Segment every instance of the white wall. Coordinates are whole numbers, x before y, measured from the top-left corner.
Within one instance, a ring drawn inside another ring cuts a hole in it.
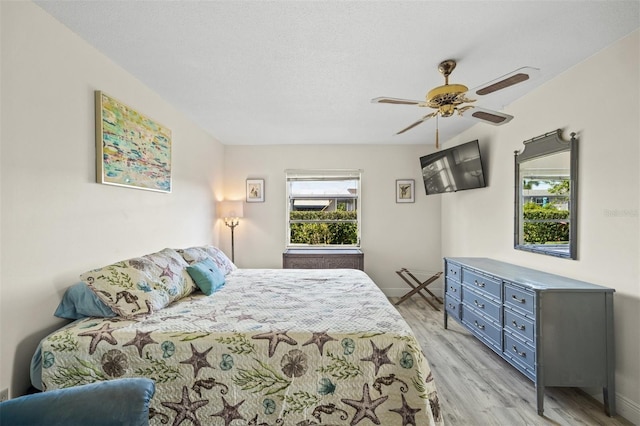
[[[399,294],[407,289],[393,271],[402,266],[439,271],[442,256],[487,256],[615,288],[618,411],[636,423],[640,423],[640,279],[639,174],[639,36],[637,32],[581,64],[508,108],[517,118],[504,128],[479,125],[444,146],[480,139],[489,188],[425,197],[417,158],[432,151],[432,146],[375,145],[321,146],[222,146],[154,93],[33,4],[26,2],[0,2],[1,33],[0,178],[1,192],[0,227],[0,389],[11,386],[12,394],[22,393],[28,384],[28,361],[38,340],[47,332],[63,324],[51,316],[63,292],[84,270],[170,246],[177,247],[213,242],[229,252],[229,230],[213,220],[215,198],[244,199],[246,177],[266,179],[266,203],[245,204],[245,217],[236,231],[236,263],[241,267],[280,267],[285,241],[285,168],[363,168],[363,246],[366,270],[388,295]],[[559,127],[580,134],[580,173],[579,260],[570,261],[513,250],[513,151],[522,147],[522,141]],[[164,194],[95,184],[93,91],[101,89],[173,129],[173,194]],[[416,179],[416,204],[395,204],[395,179]]]
[[[365,270],[387,295],[401,295],[409,289],[393,271],[403,267],[434,271],[442,270],[442,259],[440,255],[440,201],[438,197],[426,197],[421,176],[419,157],[433,151],[433,146],[397,145],[343,145],[327,146],[305,145],[272,145],[268,146],[227,146],[225,150],[225,197],[229,199],[245,199],[245,179],[250,178],[265,178],[265,203],[245,203],[243,219],[235,231],[235,260],[239,267],[264,268],[281,268],[286,241],[285,220],[286,207],[284,170],[297,168],[320,169],[362,169],[362,242]],[[416,203],[395,203],[395,179],[415,179]],[[230,245],[230,231],[221,229],[220,245],[228,254]]]
[[[78,275],[86,270],[165,248],[217,242],[218,224],[214,220],[214,199],[221,196],[224,147],[187,119],[151,90],[90,46],[37,6],[29,2],[0,2],[2,41],[1,169],[0,174],[2,187],[1,234],[0,390],[10,386],[12,394],[22,393],[28,386],[28,365],[38,340],[46,333],[64,324],[52,316],[65,288],[77,281]],[[94,90],[102,90],[170,128],[173,133],[173,192],[168,194],[95,184]]]
[[[617,400],[619,412],[636,424],[640,424],[640,298],[640,231],[639,222],[640,108],[639,31],[636,32],[583,62],[514,104],[506,111],[516,117],[507,127],[476,126],[444,146],[452,146],[478,137],[487,151],[489,161],[489,187],[484,190],[449,194],[442,197],[442,256],[476,256],[489,257],[614,288]],[[577,132],[579,137],[579,175],[578,260],[573,261],[513,250],[513,194],[514,182],[513,151],[523,149],[522,142],[558,128],[564,129],[567,137],[569,132]]]

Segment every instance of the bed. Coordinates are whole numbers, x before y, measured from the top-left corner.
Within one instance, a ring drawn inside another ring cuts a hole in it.
[[[179,298],[162,309],[131,317],[115,316],[105,318],[87,317],[76,320],[42,340],[33,359],[32,382],[37,389],[49,390],[124,377],[148,377],[156,382],[156,392],[150,408],[150,424],[237,425],[417,425],[442,424],[439,401],[428,363],[408,325],[364,271],[354,270],[235,269],[226,273],[224,286],[209,296],[197,291]]]

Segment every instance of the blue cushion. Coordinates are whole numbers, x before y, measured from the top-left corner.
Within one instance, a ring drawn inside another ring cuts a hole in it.
[[[56,317],[68,319],[79,319],[87,317],[115,317],[116,315],[105,303],[101,301],[93,291],[84,282],[80,282],[68,288],[65,292],[61,301],[54,314]]]
[[[155,385],[152,380],[144,378],[124,378],[38,393],[13,399],[0,403],[0,424],[5,425],[38,426],[44,425],[51,426],[85,425],[98,426],[129,425],[148,425],[149,407],[150,402],[155,392]]]
[[[225,276],[212,259],[207,258],[199,262],[193,264],[187,267],[187,271],[198,287],[205,294],[210,295],[219,290],[225,283]]]

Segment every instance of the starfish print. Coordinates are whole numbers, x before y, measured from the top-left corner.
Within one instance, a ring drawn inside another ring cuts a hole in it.
[[[237,321],[241,321],[246,320],[253,319],[255,318],[251,315],[242,314],[236,317]]]
[[[212,414],[211,416],[215,416],[223,418],[225,422],[225,426],[228,426],[233,420],[240,419],[244,419],[244,417],[240,414],[238,410],[239,406],[243,404],[246,400],[242,400],[242,401],[236,405],[229,405],[223,396],[222,398],[223,404],[223,408],[220,412]]]
[[[209,363],[206,358],[207,354],[212,350],[212,347],[203,352],[198,352],[195,348],[191,342],[192,357],[188,359],[180,362],[180,363],[185,364],[191,364],[194,370],[194,378],[196,378],[201,368],[208,367],[213,368]]]
[[[396,365],[388,357],[387,353],[393,344],[390,345],[383,349],[378,348],[373,341],[370,341],[372,348],[373,352],[370,356],[366,358],[362,358],[361,361],[370,361],[374,363],[375,367],[375,374],[377,375],[379,370],[382,365],[387,364]]]
[[[90,343],[89,354],[93,354],[101,340],[105,340],[112,345],[117,345],[117,341],[112,335],[113,331],[118,330],[109,328],[109,324],[107,323],[97,330],[83,332],[78,334],[78,336],[91,336],[92,338]]]
[[[189,398],[187,386],[183,386],[182,393],[182,398],[180,402],[161,402],[162,405],[177,412],[176,416],[173,423],[173,426],[179,425],[186,419],[190,420],[194,426],[202,426],[196,415],[196,410],[208,404],[208,400],[191,401]]]
[[[204,320],[206,321],[213,322],[217,322],[217,312],[215,311],[207,311],[209,312],[197,313],[192,314],[193,317],[195,317],[194,321]]]
[[[150,344],[159,344],[150,337],[151,332],[143,332],[139,330],[136,330],[136,334],[135,338],[128,342],[122,345],[125,346],[135,346],[138,350],[140,358],[142,356],[142,352],[145,345]]]
[[[311,338],[306,342],[302,345],[305,346],[311,344],[317,344],[321,357],[323,354],[323,350],[324,344],[330,341],[336,341],[338,340],[328,335],[325,330],[325,332],[314,332]]]
[[[388,410],[398,413],[402,416],[402,426],[406,426],[410,424],[416,426],[415,418],[415,414],[422,409],[414,409],[408,406],[405,398],[404,394],[401,394],[402,400],[402,406],[396,409],[392,409]]]
[[[171,269],[169,264],[165,267],[164,266],[162,273],[160,274],[161,278],[163,276],[169,277],[169,279],[173,280],[175,274]]]
[[[269,357],[273,356],[277,347],[280,342],[284,342],[288,344],[294,346],[298,343],[293,339],[286,335],[286,332],[281,332],[273,331],[268,333],[264,333],[257,335],[252,336],[252,339],[262,339],[269,340]]]
[[[389,396],[384,396],[374,400],[372,400],[370,396],[368,384],[366,382],[363,386],[363,395],[361,400],[340,399],[342,402],[355,408],[356,412],[350,424],[351,426],[355,425],[365,418],[365,417],[371,420],[375,425],[381,425],[380,421],[375,413],[376,408],[387,400]]]

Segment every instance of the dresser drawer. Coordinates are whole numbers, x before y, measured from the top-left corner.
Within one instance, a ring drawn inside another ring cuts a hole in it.
[[[454,297],[447,294],[445,297],[445,308],[449,315],[451,315],[460,320],[462,319],[462,305],[460,301]]]
[[[477,272],[466,269],[462,269],[462,282],[467,285],[477,290],[487,294],[499,301],[501,297],[501,281],[492,277],[487,276]]]
[[[534,311],[535,299],[534,293],[520,288],[509,283],[505,283],[504,290],[504,301],[505,305],[514,309],[519,312],[523,313],[525,315],[533,316]]]
[[[357,269],[364,270],[364,255],[359,249],[287,249],[283,254],[283,268],[288,269]]]
[[[490,320],[480,315],[468,308],[463,303],[462,312],[462,321],[472,332],[485,340],[500,350],[502,349],[501,340],[503,331]]]
[[[306,256],[302,257],[290,256],[284,258],[283,263],[283,268],[298,269],[323,269],[323,260],[322,256]]]
[[[529,341],[533,344],[534,340],[534,323],[523,316],[518,314],[510,309],[505,309],[504,314],[504,326],[506,330],[520,337]]]
[[[535,350],[521,341],[507,334],[505,334],[504,354],[508,357],[516,362],[521,364],[533,372],[535,371]]]
[[[478,292],[474,291],[468,287],[464,287],[462,290],[462,300],[464,304],[484,315],[489,317],[497,323],[501,324],[501,307],[492,300]]]
[[[461,286],[458,282],[451,280],[447,277],[446,282],[445,292],[448,294],[454,295],[457,299],[461,299]]]
[[[446,274],[445,274],[447,278],[451,278],[457,280],[459,283],[461,280],[461,269],[460,265],[455,264],[447,263],[447,269]]]

